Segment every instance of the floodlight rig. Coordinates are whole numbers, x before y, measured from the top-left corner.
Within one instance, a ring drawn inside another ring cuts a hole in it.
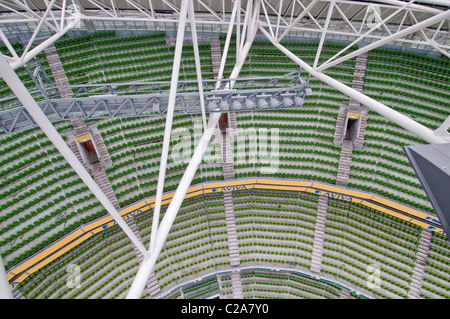
[[[190,85],[197,84],[197,80],[178,81],[178,90],[173,111],[178,114],[203,114],[206,118],[206,113],[217,112],[227,112],[254,111],[272,109],[301,107],[305,97],[312,93],[308,80],[300,78],[300,69],[281,76],[271,77],[250,77],[228,78],[221,80],[221,90],[215,90],[216,79],[205,79],[201,81],[203,87],[195,91],[189,90]],[[73,96],[69,98],[53,97],[47,94],[37,103],[51,122],[56,121],[69,120],[73,118],[95,119],[127,116],[132,117],[158,117],[167,115],[170,93],[168,89],[162,91],[161,87],[167,86],[170,82],[141,82],[77,85],[67,87],[75,92]],[[23,105],[12,108],[0,109],[0,126],[7,134],[38,126]],[[7,105],[16,101],[13,97],[0,99],[0,105]],[[237,82],[234,89],[222,89],[232,83]],[[257,101],[266,98],[268,105]],[[40,91],[45,93],[45,88],[41,87]],[[41,81],[35,81],[37,87]]]

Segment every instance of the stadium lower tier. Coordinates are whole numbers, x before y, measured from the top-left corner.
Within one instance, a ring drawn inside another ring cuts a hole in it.
[[[449,286],[446,282],[450,269],[447,261],[450,250],[438,221],[433,217],[375,196],[317,183],[261,179],[203,184],[190,188],[179,212],[142,298],[338,298],[343,294],[348,298],[447,298]],[[10,271],[8,277],[14,292],[26,298],[124,298],[143,258],[111,217],[99,219],[76,231]],[[123,209],[120,214],[147,245],[149,241],[154,202],[153,198]],[[424,289],[420,296],[413,295],[418,276],[424,276]],[[427,244],[432,244],[425,253],[433,260],[427,260],[425,269],[417,266]],[[163,197],[162,217],[173,195],[169,193]],[[73,273],[79,274],[79,282],[73,281]]]

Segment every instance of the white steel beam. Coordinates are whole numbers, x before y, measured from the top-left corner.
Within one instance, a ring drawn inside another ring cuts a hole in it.
[[[336,3],[335,6],[335,7],[338,12],[340,15],[350,28],[355,34],[358,33],[358,32],[353,25],[346,16],[345,14]]]
[[[280,25],[281,13],[283,5],[283,0],[280,0],[279,3],[279,7],[277,21],[275,35],[276,39],[278,36],[278,34]]]
[[[0,75],[10,88],[34,120],[40,127],[49,139],[86,185],[116,222],[140,251],[146,256],[147,252],[144,246],[120,215],[94,180],[77,158],[43,112],[12,68],[0,54]]]
[[[188,7],[190,0],[183,0],[181,4],[177,34],[171,80],[167,110],[166,115],[166,121],[164,135],[163,145],[160,163],[156,197],[155,201],[149,251],[151,255],[155,246],[155,240],[159,222],[163,190],[168,157],[174,110],[176,99],[177,88],[180,68],[182,53]]]
[[[32,10],[26,5],[17,0],[13,0],[16,5],[32,15],[34,17],[38,19],[39,22],[42,18],[36,13]],[[51,29],[56,32],[58,31],[56,27],[44,20],[44,23]]]
[[[322,28],[320,24],[315,17],[311,14],[310,10],[309,9],[307,13],[308,17],[312,20],[310,21],[314,22],[318,27],[320,31]],[[300,6],[304,11],[306,9],[301,0],[296,0],[296,1]],[[320,16],[320,13],[317,15]],[[327,2],[331,0],[326,1]],[[320,10],[319,12],[321,12]]]
[[[445,21],[444,19],[439,25],[434,34],[435,35],[433,35],[431,40],[434,40],[437,35],[439,32],[441,28]]]
[[[43,16],[39,22],[32,36],[28,42],[26,47],[23,52],[21,58],[23,58],[28,52],[36,37],[40,31],[41,28],[47,18],[48,14],[52,11],[52,8],[56,0],[52,0],[52,1],[45,12]]]
[[[126,297],[128,299],[138,299],[140,298],[158,257],[161,251],[185,196],[205,152],[216,127],[219,119],[222,113],[215,112],[210,115],[210,119],[208,123],[208,127],[196,147],[190,162],[168,207],[158,229],[155,246],[149,257],[145,258],[141,264],[134,280]],[[232,71],[230,78],[237,78],[243,65],[247,55],[250,49],[257,30],[257,26],[255,26],[252,33],[248,39],[241,53],[240,63],[236,64]],[[226,89],[231,89],[233,85],[232,81]],[[258,14],[258,9],[254,11]]]
[[[450,127],[450,114],[446,119],[440,126],[440,127],[435,130],[435,134],[438,135],[443,136],[448,135],[448,130]]]
[[[152,252],[149,257],[143,260],[126,297],[126,299],[138,299],[140,298],[158,257],[163,247],[164,243],[171,228],[177,213],[186,193],[195,174],[198,166],[202,158],[221,115],[221,112],[214,112],[209,121],[208,126],[198,143],[190,162],[168,207],[157,231],[157,235],[154,240],[155,245]]]
[[[296,55],[283,46],[270,36],[264,28],[260,27],[261,32],[270,40],[272,44],[311,75],[324,82],[348,96],[352,98],[390,120],[404,128],[406,130],[432,144],[437,143],[446,143],[450,142],[450,134],[446,134],[446,136],[439,136],[433,131],[404,115],[352,88],[314,69]]]
[[[247,1],[247,4],[245,12],[244,20],[241,37],[241,41],[239,50],[242,51],[242,49],[245,43],[245,39],[248,38],[248,25],[250,22],[250,18],[252,13],[252,9],[253,1]],[[237,58],[238,58],[237,56],[236,60],[237,62]]]
[[[290,18],[290,22],[289,22],[291,26],[293,23],[294,16],[293,18],[295,6],[296,2],[291,0],[292,5],[291,10]]]
[[[0,299],[13,299],[13,297],[10,286],[4,266],[1,256],[0,257]]]
[[[198,3],[208,10],[211,14],[217,18],[217,20],[222,21],[223,19],[212,9],[202,1],[200,0],[196,0]],[[192,4],[193,6],[193,3]]]
[[[114,14],[110,13],[111,10],[112,9],[107,7],[106,9],[99,4],[94,0],[88,0],[89,2],[98,8],[102,11],[114,18],[116,18],[118,17]],[[107,10],[108,9],[110,10]]]
[[[168,6],[178,14],[180,14],[180,10],[174,6],[174,5],[167,0],[162,0],[162,2],[166,4]]]
[[[408,11],[405,11],[405,12],[401,21],[396,32],[398,32],[402,29],[403,25],[403,24],[405,20],[408,15]]]
[[[57,20],[53,12],[53,10],[50,10],[50,14],[52,18],[53,22],[54,25],[57,30],[59,30],[59,24],[58,26]],[[56,5],[51,5],[49,4],[49,0],[45,0],[45,5],[46,3],[47,8],[49,8],[53,7],[53,9],[62,9]]]
[[[66,26],[63,30],[55,34],[31,50],[24,56],[14,62],[10,63],[11,67],[14,69],[16,69],[22,66],[33,58],[41,52],[46,48],[51,45],[59,39],[64,35],[71,29],[79,23],[79,19],[77,18],[67,25]]]
[[[152,14],[152,17],[155,18],[156,16],[155,17],[155,12],[153,6],[152,0],[147,1],[149,2],[149,7]]]
[[[335,1],[331,1],[329,5],[329,7],[324,27],[323,26],[321,38],[319,43],[315,59],[313,64],[313,68],[316,68],[319,60],[324,41],[327,34],[328,29],[330,20],[334,9],[335,3]]]
[[[224,46],[221,62],[217,79],[219,80],[222,79],[226,62],[226,58],[227,60],[229,46],[231,39],[234,23],[237,12],[240,8],[240,0],[236,0],[234,4],[231,16],[228,27],[226,40]],[[220,86],[220,81],[216,81],[216,88],[217,90]],[[238,48],[239,44],[240,43],[236,42],[236,48]],[[238,54],[236,54],[236,62],[238,58]],[[238,52],[237,50],[236,53]]]
[[[200,103],[202,115],[203,127],[205,131],[207,127],[205,105],[203,87],[202,77],[202,73],[200,59],[198,44],[196,24],[195,21],[195,14],[194,9],[193,2],[189,2],[188,13],[191,24],[192,42],[193,40],[194,53],[196,69],[199,92]]]
[[[60,31],[64,28],[64,24],[66,9],[66,0],[63,0],[61,10],[61,18],[60,22],[59,31]]]
[[[266,4],[277,16],[277,20],[281,20],[279,21],[282,22],[287,26],[288,24],[285,19],[281,16],[281,13],[283,5],[283,0],[280,0],[279,8],[278,10],[274,8],[271,4],[269,0],[263,0]],[[278,21],[277,24],[279,24]]]
[[[13,58],[18,60],[19,58],[19,57],[16,52],[12,46],[10,42],[4,34],[2,30],[0,28],[0,38],[7,47],[10,52],[11,53]]]
[[[386,22],[388,21],[399,13],[403,10],[404,10],[415,0],[410,0],[409,2],[404,4],[401,8],[399,8],[383,20],[379,19],[381,20],[369,30],[366,33],[362,34],[356,39],[351,43],[347,45],[344,49],[341,50],[325,62],[321,67],[330,63],[337,57],[354,45],[369,35],[375,30]],[[365,25],[365,21],[368,14],[372,7],[368,6],[366,12],[366,14],[362,23],[361,24],[360,32]]]
[[[241,30],[241,0],[236,0],[238,8],[236,14],[236,57],[240,56],[240,48]]]
[[[29,16],[20,11],[17,10],[9,6],[12,4],[10,3],[5,4],[4,1],[0,1],[0,6],[15,13],[19,16],[21,16],[25,18],[25,21],[30,21],[28,22],[34,21],[32,22],[39,21],[39,17],[35,15],[31,15]],[[20,20],[16,19],[14,19],[12,23],[16,23],[21,22]],[[33,17],[35,18],[32,18]]]
[[[278,37],[277,41],[280,42],[291,30],[298,22],[299,21],[314,7],[320,0],[313,0],[302,12],[285,30],[280,37]]]
[[[149,18],[154,18],[154,17],[153,13],[152,16],[145,12],[144,9],[140,8],[143,7],[139,5],[132,0],[126,0],[128,4],[129,4],[135,8],[140,12]]]
[[[440,22],[443,20],[450,18],[450,10],[448,10],[422,21],[419,23],[411,26],[398,32],[386,37],[352,52],[346,55],[331,62],[325,63],[316,69],[319,71],[322,71],[328,68],[347,60],[378,47],[396,40],[400,38],[410,34],[418,31],[429,26]]]
[[[440,48],[438,44],[434,40],[430,40],[422,28],[420,31],[420,32],[422,35],[422,39],[429,45],[449,58],[450,58],[450,54],[446,51]],[[411,18],[417,25],[418,22],[416,18],[412,12],[410,12]],[[440,27],[442,24],[439,25],[439,26]]]
[[[268,28],[273,38],[274,36],[273,29],[271,24],[270,19],[267,12],[266,7],[264,3],[264,1],[265,0],[261,1],[261,4],[263,8],[264,14],[265,15],[268,26]]]

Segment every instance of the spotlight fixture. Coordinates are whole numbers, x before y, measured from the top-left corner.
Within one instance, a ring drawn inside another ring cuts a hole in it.
[[[280,105],[280,101],[272,97],[273,98],[270,98],[269,104],[271,108],[276,108]]]
[[[298,96],[297,95],[294,99],[294,105],[297,107],[301,107],[305,101],[304,99]]]
[[[284,107],[291,107],[294,103],[295,102],[291,99],[290,98],[284,97],[282,101]]]
[[[258,102],[258,108],[264,109],[269,107],[269,105],[267,101],[263,99],[259,99]]]
[[[231,109],[234,110],[238,110],[242,109],[243,105],[242,107],[242,103],[238,102],[240,101],[234,100],[231,105]]]
[[[224,111],[228,110],[229,106],[229,104],[224,100],[222,100],[219,104],[219,106],[220,110]]]
[[[207,107],[208,111],[216,111],[218,109],[218,105],[213,101],[212,101],[208,103]]]
[[[248,99],[244,102],[244,105],[247,110],[248,109],[252,109],[255,107],[255,103],[252,100]]]

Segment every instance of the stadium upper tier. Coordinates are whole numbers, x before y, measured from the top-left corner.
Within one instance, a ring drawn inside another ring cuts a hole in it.
[[[438,223],[432,223],[433,209],[403,151],[402,146],[426,143],[383,117],[361,106],[321,81],[311,78],[309,82],[313,92],[301,108],[232,113],[228,115],[229,126],[246,131],[246,139],[258,141],[257,128],[279,129],[278,171],[272,174],[261,173],[264,163],[251,161],[252,147],[235,142],[213,141],[209,149],[231,164],[201,162],[192,182],[192,193],[184,200],[143,297],[174,298],[408,298],[449,298],[450,246]],[[16,297],[35,298],[124,298],[143,257],[112,219],[105,224],[108,213],[38,127],[0,136],[0,251]],[[150,236],[153,208],[146,203],[155,197],[164,133],[165,117],[110,117],[79,122],[68,120],[53,124],[118,209],[127,216],[126,221],[147,247]],[[163,81],[171,79],[174,47],[163,32],[119,36],[109,31],[61,39],[37,58],[51,81],[73,85],[122,83],[136,81]],[[361,91],[432,129],[436,129],[450,114],[450,71],[448,58],[384,48],[327,69],[325,73],[352,87],[359,83],[362,64],[365,69]],[[241,76],[281,75],[298,70],[298,66],[267,42],[256,39],[242,68]],[[203,78],[215,78],[218,68],[214,55],[223,49],[225,37],[217,35],[199,45]],[[352,200],[348,195],[334,196],[286,186],[290,182],[316,183],[341,190],[341,194],[360,193],[381,198],[377,204]],[[190,157],[184,153],[183,161],[169,160],[163,193],[167,196],[176,190]],[[305,61],[314,61],[318,43],[289,39],[282,43]],[[197,79],[192,45],[184,45],[179,79]],[[377,289],[366,286],[367,268],[372,264],[381,268],[381,287]],[[191,128],[202,116],[177,114],[172,128]],[[80,266],[82,287],[68,287],[69,265]],[[10,98],[3,106],[10,109],[19,103],[4,82],[0,79],[0,98]],[[37,101],[44,99],[24,68],[18,73]],[[286,182],[283,186],[263,185],[241,188],[239,183],[255,179]],[[325,42],[322,59],[338,52],[346,44]],[[30,262],[50,247],[59,247],[50,259],[34,264]],[[234,62],[235,44],[232,40],[224,75],[229,76]],[[80,126],[93,142],[94,152],[80,140]],[[227,182],[237,187],[203,191],[209,183],[220,185]],[[195,138],[172,136],[172,148]],[[62,85],[59,93],[63,98],[81,94],[75,90],[64,91]],[[358,125],[358,137],[351,136],[351,120]],[[414,222],[412,213],[427,217]],[[229,154],[232,149],[243,152],[244,156]],[[168,204],[166,200],[162,208],[162,218]],[[56,56],[60,62],[56,68],[53,62]]]

